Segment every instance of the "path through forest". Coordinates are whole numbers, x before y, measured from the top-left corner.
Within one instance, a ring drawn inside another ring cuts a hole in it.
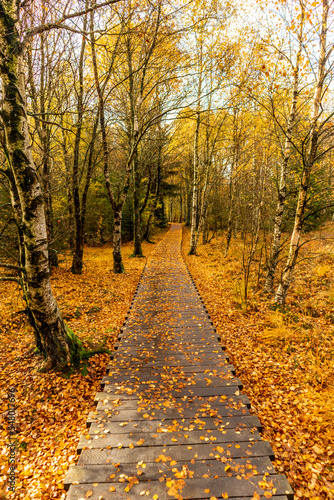
[[[78,464],[70,468],[64,485],[69,488],[66,500],[122,498],[126,499],[147,498],[153,499],[182,498],[192,499],[245,498],[253,499],[272,498],[283,500],[294,497],[285,476],[276,474],[271,462],[274,457],[269,443],[262,440],[259,431],[261,427],[259,419],[248,412],[249,400],[241,391],[242,385],[222,348],[221,342],[185,266],[181,253],[182,225],[174,224],[148,260],[107,375],[102,380],[103,390],[96,395],[97,406],[88,419],[89,432],[80,439],[78,450],[80,454]]]

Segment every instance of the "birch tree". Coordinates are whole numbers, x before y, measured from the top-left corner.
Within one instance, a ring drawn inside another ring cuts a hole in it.
[[[270,257],[268,262],[267,273],[264,288],[265,293],[273,293],[275,273],[281,248],[282,225],[286,198],[287,194],[287,180],[289,163],[293,148],[293,132],[296,120],[300,80],[300,69],[303,46],[305,11],[304,3],[300,1],[300,17],[298,35],[298,46],[295,61],[279,49],[277,50],[280,57],[284,57],[287,61],[291,68],[293,79],[290,108],[286,128],[280,124],[280,128],[283,132],[285,137],[285,141],[282,153],[282,157],[278,188],[278,197],[274,220],[273,235]],[[272,114],[277,119],[273,103],[272,104]]]
[[[332,47],[327,46],[328,25],[329,11],[330,6],[328,0],[322,0],[322,13],[319,25],[319,45],[320,47],[316,80],[312,108],[312,113],[310,119],[310,127],[306,136],[302,151],[302,171],[300,185],[298,193],[298,200],[295,215],[294,225],[291,237],[288,256],[286,261],[278,288],[275,295],[275,302],[281,305],[285,303],[287,292],[289,288],[297,260],[301,239],[304,222],[304,216],[307,204],[307,196],[310,185],[310,178],[312,170],[317,159],[317,154],[321,132],[323,127],[323,123],[321,119],[323,112],[324,95],[328,89],[328,84],[326,84],[326,79],[329,75],[328,68],[326,71],[326,65],[329,61],[329,57],[332,51]]]
[[[19,226],[22,232],[22,262],[24,266],[20,268],[22,281],[24,282],[25,298],[38,342],[38,346],[42,348],[45,359],[44,369],[59,368],[66,366],[80,356],[81,345],[65,324],[57,302],[51,288],[46,220],[43,194],[32,155],[28,126],[24,55],[24,47],[21,22],[21,5],[13,0],[0,3],[0,73],[2,89],[2,119],[4,131],[4,150],[9,173],[3,171],[9,178],[13,208]],[[65,13],[55,24],[47,23],[28,29],[29,36],[49,30],[52,25],[58,28],[68,19],[84,14],[84,12]]]

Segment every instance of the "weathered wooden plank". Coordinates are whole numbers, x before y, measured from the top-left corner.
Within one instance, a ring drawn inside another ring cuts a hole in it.
[[[199,364],[198,362],[193,364],[182,364],[175,362],[171,362],[165,363],[158,361],[155,363],[150,362],[144,363],[137,362],[133,359],[132,363],[112,364],[107,366],[107,370],[114,370],[115,372],[121,370],[130,371],[128,370],[138,371],[142,371],[149,372],[149,368],[162,370],[160,368],[168,369],[172,367],[179,368],[180,372],[187,373],[187,372],[194,373],[208,373],[212,369],[213,363],[209,364]],[[230,371],[231,373],[235,373],[235,369],[233,365],[226,363],[219,362],[213,365],[215,366],[219,366],[220,371]]]
[[[203,380],[199,380],[189,377],[186,379],[182,378],[174,381],[171,379],[167,379],[160,377],[152,377],[145,382],[141,378],[140,381],[135,379],[125,380],[121,378],[116,379],[111,376],[106,376],[102,378],[101,385],[110,387],[112,389],[119,387],[130,388],[136,388],[137,391],[146,390],[148,385],[153,390],[155,385],[159,384],[159,388],[163,388],[165,386],[169,389],[173,387],[178,388],[185,387],[193,388],[194,387],[198,388],[202,387],[206,388],[210,387],[221,388],[228,386],[237,386],[242,389],[242,383],[240,379],[235,377],[227,378],[220,378],[216,377],[212,378],[207,377]]]
[[[236,477],[220,478],[214,479],[210,478],[192,479],[186,479],[177,483],[180,487],[175,491],[185,499],[198,500],[208,499],[213,497],[220,498],[225,494],[230,498],[240,497],[245,498],[252,498],[255,492],[265,498],[264,493],[267,492],[271,493],[275,491],[272,497],[286,495],[289,499],[293,498],[292,490],[287,481],[286,477],[282,475],[272,475],[267,480],[268,488],[262,483],[263,487],[259,486],[262,480],[256,477],[246,479],[242,477],[240,479]],[[125,491],[126,483],[113,483],[116,490],[116,494],[118,498],[130,498],[134,500],[145,498],[153,499],[153,495],[158,495],[159,499],[166,500],[171,497],[168,492],[173,484],[167,484],[167,481],[152,481],[135,485],[129,491]],[[87,498],[87,492],[92,490],[91,500],[98,500],[100,496],[110,499],[110,485],[104,483],[100,483],[95,487],[91,484],[72,485],[69,490],[68,496],[68,500],[76,500],[79,498]]]
[[[182,431],[154,433],[148,431],[144,432],[138,432],[119,434],[114,435],[109,433],[105,433],[104,429],[100,429],[100,434],[91,434],[90,428],[86,436],[82,436],[78,444],[78,449],[81,450],[85,447],[90,448],[102,448],[136,447],[138,446],[142,448],[162,446],[178,446],[181,444],[191,445],[203,442],[212,442],[216,444],[227,443],[232,443],[231,446],[238,448],[241,442],[249,442],[262,439],[258,431],[245,428],[231,429],[227,428],[220,431],[215,429],[213,430],[206,430]]]
[[[114,399],[105,399],[97,403],[96,410],[130,409],[144,412],[155,411],[161,409],[173,408],[175,415],[183,416],[188,408],[192,408],[193,413],[199,410],[202,410],[203,414],[217,411],[218,413],[221,407],[226,408],[246,408],[251,405],[247,396],[242,395],[240,396],[231,396],[224,400],[211,402],[209,398],[194,398],[186,400],[178,398],[174,398],[170,400],[165,399],[152,401],[148,400],[136,401],[138,400],[116,398]],[[202,408],[206,405],[206,409]]]
[[[207,387],[203,387],[191,386],[178,389],[171,388],[161,385],[154,388],[150,386],[144,386],[144,388],[140,389],[125,387],[113,388],[106,384],[103,392],[98,392],[95,397],[94,401],[98,401],[103,399],[107,396],[112,396],[117,398],[121,398],[125,397],[129,399],[145,399],[149,396],[155,399],[161,399],[161,397],[165,395],[168,399],[176,397],[180,398],[185,397],[189,398],[198,397],[202,397],[221,396],[223,392],[225,395],[240,395],[240,389],[238,385],[230,384],[226,384],[222,389],[222,385],[217,387],[210,385]]]
[[[162,420],[148,414],[139,418],[137,412],[136,420],[130,420],[124,419],[116,420],[111,417],[109,418],[101,414],[90,420],[90,427],[89,432],[92,436],[97,432],[107,430],[112,434],[120,434],[138,432],[162,432],[162,429],[169,429],[172,427],[178,428],[186,433],[198,429],[210,430],[214,429],[223,430],[227,428],[234,429],[239,428],[252,428],[261,429],[261,425],[258,417],[250,415],[243,415],[231,417],[219,418],[214,418],[170,419],[166,419]],[[120,417],[123,417],[121,412]]]
[[[204,345],[196,344],[181,344],[174,340],[168,343],[148,342],[149,341],[136,344],[123,342],[117,349],[118,353],[129,355],[144,355],[144,353],[150,353],[155,355],[158,353],[162,353],[169,356],[171,355],[179,357],[186,355],[199,356],[197,355],[212,356],[218,355],[226,358],[227,356],[219,345],[214,346],[205,344]]]
[[[216,458],[224,463],[230,458],[249,458],[254,457],[267,456],[274,461],[274,454],[270,444],[266,441],[255,441],[253,442],[240,442],[240,447],[227,447],[228,442],[225,446],[210,443],[198,444],[194,445],[162,446],[156,446],[149,448],[134,447],[134,449],[126,448],[122,448],[104,449],[100,448],[82,449],[78,463],[79,465],[98,464],[119,463],[123,464],[128,463],[137,463],[145,458],[145,462],[154,462],[161,455],[171,456],[173,460],[180,461],[189,461],[194,460],[199,461]],[[143,456],[143,450],[145,450],[145,456]]]
[[[111,382],[120,383],[128,383],[139,382],[143,384],[147,384],[151,381],[154,383],[160,380],[164,380],[168,379],[171,383],[177,382],[184,383],[193,383],[200,386],[201,384],[208,385],[208,380],[211,380],[211,383],[217,386],[221,383],[223,387],[225,381],[234,380],[235,378],[230,371],[215,372],[208,370],[208,372],[204,372],[196,373],[195,376],[190,373],[184,374],[178,374],[174,377],[163,372],[159,372],[140,374],[140,378],[136,371],[134,375],[123,376],[123,372],[105,377]]]
[[[222,405],[220,405],[214,408],[203,409],[202,406],[175,409],[166,407],[152,410],[147,410],[139,412],[137,408],[133,409],[124,409],[122,406],[111,409],[97,410],[89,413],[88,421],[95,421],[96,417],[110,418],[113,421],[133,421],[144,420],[142,414],[148,414],[150,418],[156,418],[162,421],[165,420],[172,420],[179,417],[182,419],[194,419],[198,418],[203,419],[207,418],[211,420],[221,420],[227,418],[242,416],[250,416],[246,406],[237,409]]]
[[[229,477],[249,473],[256,475],[271,474],[275,474],[275,470],[272,463],[268,457],[258,457],[229,459],[223,467],[221,462],[214,459],[208,460],[205,463],[201,462],[189,463],[182,461],[175,463],[168,459],[167,455],[162,455],[158,462],[145,463],[146,467],[142,468],[136,464],[117,464],[99,465],[75,466],[70,467],[64,482],[65,485],[69,487],[72,483],[94,483],[119,482],[121,473],[130,477],[137,475],[139,469],[141,472],[140,479],[145,481],[159,480],[163,473],[170,477],[175,477],[175,473],[179,473],[185,470],[184,467],[192,472],[192,478],[201,478],[206,475],[211,478],[218,477]]]
[[[184,353],[179,355],[172,353],[168,354],[164,352],[155,352],[155,353],[147,351],[142,353],[138,352],[131,355],[128,353],[124,354],[119,351],[115,351],[114,361],[120,366],[128,366],[136,363],[155,364],[160,364],[164,366],[179,366],[198,365],[199,363],[203,363],[207,365],[222,363],[228,364],[227,360],[223,354],[216,354],[212,355]]]

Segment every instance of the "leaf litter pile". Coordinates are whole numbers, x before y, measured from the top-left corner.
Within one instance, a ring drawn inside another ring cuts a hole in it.
[[[242,285],[242,241],[234,240],[228,257],[224,258],[224,238],[218,237],[205,246],[200,245],[196,256],[188,256],[189,240],[189,231],[184,229],[183,252],[185,260],[224,344],[239,377],[252,404],[252,412],[258,416],[263,426],[263,437],[271,443],[276,457],[276,469],[286,475],[295,492],[296,498],[320,500],[334,499],[334,293],[333,289],[334,273],[334,246],[332,240],[310,242],[307,246],[308,255],[313,259],[302,259],[297,268],[285,311],[273,310],[270,302],[253,291],[246,308],[242,301],[240,290]],[[333,223],[325,235],[333,237]]]
[[[1,457],[0,499],[44,500],[65,498],[63,483],[69,465],[77,461],[76,449],[79,438],[84,431],[89,410],[95,407],[93,400],[110,359],[108,354],[96,354],[77,372],[66,378],[54,373],[42,373],[38,371],[42,359],[34,353],[34,340],[32,331],[23,312],[24,306],[19,288],[12,284],[2,283],[0,287],[0,330],[1,340],[0,399],[2,403],[0,415]],[[134,259],[129,257],[132,251],[132,244],[125,244],[123,250],[126,273],[115,275],[112,271],[112,248],[85,248],[85,266],[82,276],[70,274],[70,259],[52,271],[52,286],[66,322],[79,337],[87,349],[97,349],[102,346],[112,350],[120,328],[123,323],[144,266],[147,259]],[[5,485],[9,451],[7,427],[8,419],[8,395],[10,387],[16,387],[15,429],[17,433],[16,459],[17,465],[16,490],[15,494],[5,491]],[[144,255],[148,256],[154,249],[155,245],[143,243]],[[156,242],[163,237],[163,233],[155,237]]]

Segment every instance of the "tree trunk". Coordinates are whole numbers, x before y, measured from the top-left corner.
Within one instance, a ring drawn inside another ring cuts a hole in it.
[[[301,21],[299,37],[299,47],[296,58],[296,64],[294,68],[294,79],[292,101],[288,120],[285,143],[282,161],[278,193],[278,198],[274,221],[273,238],[266,279],[264,287],[264,292],[270,295],[273,291],[275,274],[277,266],[281,245],[282,223],[283,219],[287,190],[287,177],[289,160],[291,155],[292,143],[292,132],[296,118],[298,93],[300,61],[303,45],[303,27],[304,17],[302,17]]]
[[[133,197],[134,219],[134,248],[132,256],[135,257],[143,257],[142,248],[142,237],[141,224],[140,201],[140,174],[139,170],[138,157],[137,152],[134,156],[133,165],[134,186]]]
[[[191,223],[191,229],[190,244],[189,255],[193,255],[196,254],[197,223],[198,201],[198,190],[199,178],[198,180],[199,172],[199,140],[200,118],[200,113],[198,108],[197,115],[196,126],[194,140],[194,149],[193,172],[193,187],[192,200]]]
[[[200,43],[198,59],[199,81],[198,80],[197,98],[196,125],[194,139],[193,170],[193,178],[192,201],[191,224],[191,229],[190,244],[189,255],[196,254],[196,237],[197,229],[198,207],[199,168],[199,136],[201,121],[201,117],[200,113],[201,107],[202,82],[203,72],[203,41],[201,38]]]
[[[68,152],[67,143],[67,139],[66,135],[62,129],[62,147],[64,166],[65,170],[66,190],[67,197],[68,219],[68,243],[72,254],[74,253],[75,239],[74,209],[73,198],[73,192],[71,184],[70,160]]]
[[[34,81],[34,73],[30,50],[27,51],[28,74],[31,93],[31,98],[33,110],[35,114],[35,124],[41,145],[42,155],[42,173],[41,178],[42,182],[45,208],[47,233],[49,248],[49,252],[50,266],[58,266],[58,260],[57,253],[52,247],[54,235],[53,213],[52,206],[51,178],[50,157],[50,136],[51,132],[50,127],[47,123],[46,104],[46,98],[47,90],[45,87],[46,72],[45,53],[45,35],[41,33],[40,38],[41,69],[40,76],[40,89],[38,93]],[[42,17],[44,23],[45,21],[45,6],[43,0],[42,5]]]
[[[113,270],[116,274],[124,272],[124,266],[122,261],[121,246],[121,233],[122,211],[127,195],[129,186],[131,170],[131,162],[128,161],[126,169],[126,179],[121,193],[118,200],[115,199],[112,188],[109,172],[109,154],[107,132],[105,116],[104,90],[111,75],[120,37],[118,37],[112,56],[112,60],[106,77],[104,81],[104,85],[101,87],[100,83],[94,33],[94,11],[92,11],[90,21],[90,36],[94,77],[96,89],[98,97],[99,117],[102,139],[103,163],[103,170],[108,197],[114,214],[113,241]],[[91,4],[96,5],[95,0]]]
[[[80,194],[79,165],[79,157],[84,107],[83,109],[84,75],[84,58],[86,42],[86,38],[83,34],[81,45],[79,60],[79,88],[77,94],[77,115],[76,132],[74,144],[73,170],[72,175],[72,193],[74,208],[74,215],[75,229],[74,246],[73,259],[71,269],[72,274],[82,274],[83,264],[83,257],[84,235],[82,221]],[[87,13],[84,18],[84,22],[83,31],[86,31],[87,25]],[[88,5],[86,0],[86,7]]]
[[[233,228],[233,224],[235,212],[235,206],[234,208],[235,200],[235,195],[236,187],[232,185],[232,191],[230,200],[230,204],[228,221],[228,225],[226,237],[225,256],[226,257],[227,257],[230,244],[232,236]],[[233,185],[233,181],[231,181],[232,183]]]
[[[201,207],[198,226],[198,229],[195,235],[194,239],[193,254],[196,254],[200,234],[204,234],[204,230],[209,200],[209,193],[208,195],[209,187],[209,177],[210,163],[208,163],[206,167],[205,176],[205,180],[202,197]]]
[[[294,270],[298,255],[303,224],[303,218],[305,211],[307,200],[307,193],[309,185],[310,175],[310,168],[305,168],[303,172],[301,184],[299,192],[298,202],[295,217],[294,229],[291,237],[288,257],[283,271],[280,283],[275,296],[275,302],[281,305],[285,303],[287,292],[290,286]]]
[[[116,273],[124,273],[124,268],[122,260],[121,247],[121,232],[122,212],[122,208],[118,208],[120,209],[114,211],[114,219],[113,242],[113,271]]]
[[[60,368],[66,366],[71,360],[77,349],[76,339],[70,336],[65,325],[56,300],[51,289],[47,235],[43,195],[32,157],[28,127],[26,103],[25,74],[23,59],[23,50],[18,32],[16,2],[12,1],[7,1],[6,8],[0,5],[0,69],[3,97],[3,109],[2,113],[5,135],[6,157],[12,172],[20,204],[21,220],[20,226],[23,234],[25,269],[24,279],[27,290],[27,303],[33,317],[35,325],[38,330],[46,359],[45,368]]]
[[[151,242],[149,238],[152,221],[158,204],[160,193],[161,180],[162,172],[162,146],[163,145],[159,144],[158,148],[158,161],[156,177],[155,182],[155,189],[154,198],[147,223],[146,230],[143,237],[146,242]]]
[[[325,69],[327,57],[326,49],[328,13],[328,0],[323,0],[323,5],[320,40],[320,49],[318,71],[316,86],[313,103],[313,110],[311,119],[311,123],[306,153],[303,159],[303,171],[299,191],[293,232],[291,237],[288,257],[283,271],[281,280],[275,296],[275,302],[281,305],[285,304],[287,292],[290,286],[300,247],[300,242],[307,202],[307,194],[310,182],[311,171],[315,161],[318,144],[319,132],[319,114],[323,97],[324,97]]]

